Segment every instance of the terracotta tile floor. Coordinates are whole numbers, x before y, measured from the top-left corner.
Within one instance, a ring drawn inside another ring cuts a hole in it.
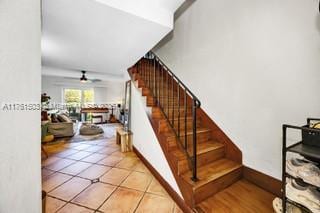
[[[165,213],[182,212],[163,188],[139,159],[133,152],[127,153],[121,153],[119,147],[115,142],[115,138],[113,137],[108,139],[70,143],[66,141],[44,146],[49,155],[48,159],[43,160],[42,165],[42,187],[48,194],[46,206],[46,212],[51,213],[56,212],[60,213],[113,212],[125,213],[130,212],[158,212]]]

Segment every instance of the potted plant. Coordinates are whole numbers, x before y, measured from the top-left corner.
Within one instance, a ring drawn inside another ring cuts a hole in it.
[[[41,95],[41,120],[43,121],[48,120],[47,110],[49,109],[49,104],[51,97],[49,96],[45,93],[44,93],[42,94]]]

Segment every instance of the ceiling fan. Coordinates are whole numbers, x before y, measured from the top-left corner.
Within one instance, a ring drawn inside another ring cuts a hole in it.
[[[86,83],[88,79],[87,79],[85,75],[86,73],[86,71],[81,71],[82,73],[82,77],[80,78],[80,82],[85,83]]]
[[[92,83],[100,82],[103,80],[99,79],[88,79],[86,76],[86,71],[81,71],[82,75],[80,78],[80,82],[83,83],[89,83],[87,82]],[[79,78],[69,77],[63,77],[66,79],[79,80]]]

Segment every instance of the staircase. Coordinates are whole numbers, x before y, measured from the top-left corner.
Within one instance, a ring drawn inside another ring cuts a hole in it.
[[[229,186],[241,178],[242,174],[242,153],[214,122],[210,118],[201,108],[201,103],[195,95],[165,65],[153,52],[149,52],[146,56],[140,59],[134,66],[129,69],[129,73],[132,79],[141,90],[142,95],[146,97],[146,102],[147,106],[152,108],[149,119],[183,196],[187,204],[193,209],[201,202],[213,195]]]

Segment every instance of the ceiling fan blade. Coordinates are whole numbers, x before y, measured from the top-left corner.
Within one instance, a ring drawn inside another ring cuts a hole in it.
[[[103,80],[99,79],[87,79],[89,80],[93,83],[100,82]]]
[[[75,80],[79,80],[79,78],[73,77],[62,77],[65,79]]]

